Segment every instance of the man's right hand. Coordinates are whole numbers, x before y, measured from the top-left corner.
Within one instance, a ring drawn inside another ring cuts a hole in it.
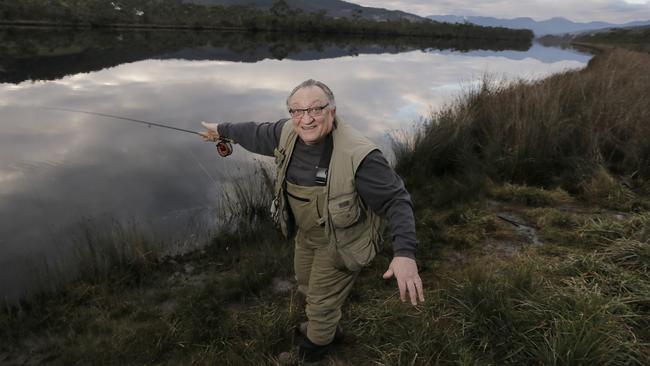
[[[209,141],[214,142],[218,141],[220,137],[218,131],[217,126],[219,125],[216,123],[211,123],[203,121],[200,123],[206,128],[206,132],[199,132],[199,134],[203,137],[205,141]]]

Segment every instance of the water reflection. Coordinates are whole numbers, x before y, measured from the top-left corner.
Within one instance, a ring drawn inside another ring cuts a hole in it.
[[[571,60],[586,63],[591,57],[591,55],[568,47],[562,48],[558,47],[546,46],[536,42],[527,50],[504,50],[496,52],[489,50],[468,50],[465,54],[469,56],[484,57],[492,57],[494,56],[503,57],[514,60],[523,60],[527,58],[532,58],[547,64]],[[451,52],[441,51],[443,53],[449,53]]]
[[[507,58],[509,54],[498,51],[479,54],[414,48],[409,52],[391,53],[378,44],[380,52],[330,58],[304,60],[258,57],[256,51],[251,51],[256,63],[234,61],[192,60],[163,57],[121,64],[127,55],[135,60],[150,56],[148,48],[141,54],[134,48],[117,52],[113,59],[108,51],[101,53],[108,61],[94,66],[117,65],[97,71],[63,75],[80,69],[73,62],[66,68],[51,67],[41,75],[58,75],[56,80],[0,84],[0,268],[0,295],[11,297],[20,294],[31,282],[29,274],[45,260],[69,250],[65,237],[83,217],[111,216],[133,218],[147,222],[167,236],[189,236],[188,222],[217,205],[220,188],[208,175],[220,182],[229,177],[244,174],[242,163],[251,159],[239,146],[231,157],[223,160],[217,156],[214,146],[188,134],[146,127],[95,116],[43,110],[38,106],[52,106],[88,110],[165,123],[192,130],[199,129],[199,121],[273,121],[286,116],[284,101],[291,88],[309,77],[327,82],[337,96],[337,113],[382,146],[386,147],[385,133],[390,130],[409,126],[430,110],[450,101],[486,72],[507,78],[536,78],[565,69],[583,67],[587,60],[567,51],[567,57],[544,61],[533,57]],[[182,54],[200,54],[206,50],[187,46]]]
[[[524,51],[530,47],[529,42],[496,40],[464,40],[434,39],[418,37],[367,37],[327,34],[298,34],[251,32],[209,32],[156,30],[140,31],[41,29],[9,29],[0,30],[0,82],[17,83],[29,79],[50,80],[77,73],[95,71],[121,64],[146,59],[218,60],[244,62],[255,62],[267,59],[313,60],[363,54],[396,53],[420,49],[487,50],[504,50],[511,49]]]

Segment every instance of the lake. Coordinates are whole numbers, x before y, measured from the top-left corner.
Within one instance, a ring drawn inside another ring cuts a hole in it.
[[[592,55],[573,50],[530,45],[487,44],[480,42],[437,41],[414,39],[325,38],[312,35],[296,35],[157,31],[153,32],[27,29],[0,29],[0,234],[0,295],[11,301],[42,285],[52,263],[73,267],[74,236],[88,220],[98,223],[117,221],[137,222],[170,244],[170,251],[186,250],[206,242],[203,233],[219,220],[214,209],[219,203],[223,185],[256,166],[251,156],[238,146],[229,158],[219,158],[214,146],[195,135],[86,114],[49,110],[42,107],[72,108],[167,124],[190,130],[200,130],[200,120],[219,122],[274,121],[288,116],[284,102],[290,90],[304,79],[314,78],[329,84],[337,99],[337,114],[379,144],[390,156],[389,132],[410,129],[425,117],[479,83],[486,74],[498,80],[537,79],[564,70],[584,67]]]

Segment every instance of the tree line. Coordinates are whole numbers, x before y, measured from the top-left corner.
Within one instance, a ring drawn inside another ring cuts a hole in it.
[[[650,45],[648,41],[650,38],[650,26],[644,26],[646,27],[628,28],[615,28],[605,32],[600,32],[591,34],[587,34],[577,37],[574,41],[585,43],[611,45],[624,47],[642,51],[650,52]]]
[[[337,18],[329,17],[326,10],[315,12],[305,12],[300,9],[290,7],[285,0],[276,0],[268,10],[249,6],[207,6],[185,2],[181,0],[26,0],[19,1],[0,0],[0,22],[7,24],[38,24],[97,27],[123,26],[128,27],[158,27],[208,29],[239,29],[253,31],[279,31],[351,34],[402,35],[447,38],[510,39],[530,41],[533,37],[532,31],[480,26],[469,24],[450,24],[431,21],[411,22],[407,20],[391,21],[375,21],[362,18],[358,11],[349,18]]]

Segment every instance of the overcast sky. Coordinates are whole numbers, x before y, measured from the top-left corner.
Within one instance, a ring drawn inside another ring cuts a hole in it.
[[[360,5],[401,10],[423,16],[434,15],[471,15],[488,16],[502,18],[530,17],[536,20],[544,20],[552,17],[561,16],[577,22],[586,22],[595,20],[616,23],[622,23],[637,20],[650,20],[650,0],[478,0],[349,0]]]

